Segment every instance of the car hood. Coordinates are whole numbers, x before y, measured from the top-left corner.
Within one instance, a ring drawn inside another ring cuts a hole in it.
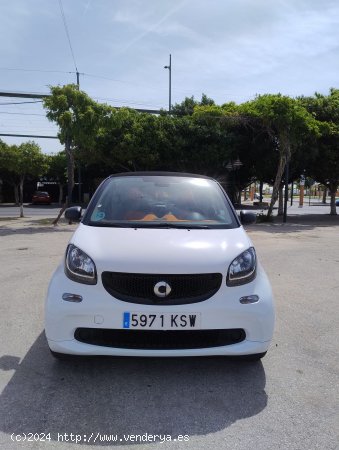
[[[184,273],[208,273],[225,271],[234,258],[252,245],[242,226],[234,229],[208,229],[190,230],[184,229],[116,228],[96,227],[80,224],[70,241],[90,256],[95,263],[98,271],[112,271],[138,273],[165,273],[169,274]]]

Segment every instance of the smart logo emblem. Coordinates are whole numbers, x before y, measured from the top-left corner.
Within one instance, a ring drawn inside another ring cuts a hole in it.
[[[170,294],[171,290],[171,289],[170,285],[166,282],[165,281],[161,281],[157,283],[156,283],[154,287],[154,293],[159,297],[166,297]]]

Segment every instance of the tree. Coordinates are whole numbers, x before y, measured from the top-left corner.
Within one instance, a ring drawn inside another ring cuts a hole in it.
[[[0,168],[1,178],[14,188],[14,193],[15,203],[19,206],[19,178],[17,174],[13,172],[13,168],[15,167],[16,163],[16,146],[10,146],[0,140]]]
[[[224,111],[222,107],[212,104],[208,105],[200,105],[195,107],[191,122],[191,139],[194,152],[192,156],[192,162],[197,172],[209,175],[221,179],[225,178],[227,161],[231,158],[234,153],[236,138],[234,131],[234,123],[233,118]]]
[[[25,178],[28,176],[32,176],[36,177],[41,176],[46,172],[48,168],[48,164],[45,155],[41,151],[39,145],[32,141],[28,141],[30,142],[24,143],[17,147],[17,158],[16,165],[13,169],[13,172],[17,174],[20,180],[19,189],[20,217],[23,217],[23,189]]]
[[[323,184],[330,192],[331,197],[330,214],[335,215],[337,214],[335,202],[336,198],[336,192],[339,186],[339,89],[331,89],[330,94],[326,96],[316,93],[314,97],[301,97],[299,100],[304,107],[321,123],[321,134],[318,138],[315,144],[315,157],[307,164],[307,172],[316,180]]]
[[[52,180],[57,182],[59,187],[59,198],[58,202],[61,206],[63,195],[63,188],[67,181],[67,175],[66,177],[67,169],[67,160],[65,151],[62,151],[56,154],[51,154],[46,156],[48,163],[49,167],[48,171],[45,175]]]
[[[196,106],[211,106],[215,105],[215,104],[214,100],[210,98],[205,94],[203,92],[202,97],[200,102],[195,100],[194,97],[195,96],[187,97],[179,104],[175,104],[171,109],[171,114],[179,116],[192,115]]]
[[[276,150],[279,155],[279,161],[274,183],[272,196],[267,215],[271,216],[274,205],[278,197],[279,187],[285,167],[289,163],[292,154],[305,137],[312,135],[317,136],[320,134],[318,121],[295,99],[279,94],[276,95],[267,94],[258,96],[255,100],[246,103],[242,105],[243,115],[261,120],[272,143],[272,150]]]
[[[155,167],[155,162],[157,158],[158,144],[158,134],[156,117],[149,114],[143,114],[129,108],[116,109],[112,108],[110,115],[103,120],[100,130],[96,137],[95,142],[91,147],[81,149],[81,151],[77,152],[77,156],[83,165],[96,164],[101,163],[110,171],[150,170]]]
[[[20,218],[24,216],[23,211],[23,192],[24,182],[27,176],[37,177],[42,175],[48,170],[48,164],[45,156],[41,151],[39,145],[32,141],[29,141],[18,146],[4,146],[1,150],[0,166],[6,168],[12,175],[17,182],[19,187]]]
[[[50,87],[51,92],[51,96],[44,99],[44,106],[47,111],[47,118],[51,121],[55,122],[59,127],[59,131],[58,135],[61,143],[65,144],[65,149],[67,160],[68,198],[68,204],[71,202],[74,185],[74,156],[76,150],[88,149],[95,145],[96,141],[96,137],[100,134],[100,128],[103,124],[106,118],[112,113],[113,109],[106,105],[100,104],[91,99],[85,92],[79,90],[77,85],[70,85]]]

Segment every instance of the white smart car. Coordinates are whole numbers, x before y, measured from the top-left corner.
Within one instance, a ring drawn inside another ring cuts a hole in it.
[[[242,225],[255,221],[255,214],[242,212],[239,219],[222,187],[213,179],[200,175],[160,172],[133,172],[110,176],[99,186],[82,218],[80,206],[66,209],[65,218],[81,221],[67,247],[64,258],[51,279],[45,304],[45,330],[48,344],[53,355],[60,358],[71,355],[112,355],[165,357],[215,355],[241,356],[256,360],[264,356],[271,342],[274,326],[274,307],[270,283],[256,256],[255,250]]]

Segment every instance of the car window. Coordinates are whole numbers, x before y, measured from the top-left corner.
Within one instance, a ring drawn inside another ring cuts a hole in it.
[[[238,226],[232,210],[221,188],[215,181],[202,178],[163,176],[123,176],[121,177],[113,177],[105,183],[96,202],[89,210],[88,223],[92,225],[121,225],[142,224],[150,226],[168,223],[185,226],[201,224],[210,227],[234,227]]]

